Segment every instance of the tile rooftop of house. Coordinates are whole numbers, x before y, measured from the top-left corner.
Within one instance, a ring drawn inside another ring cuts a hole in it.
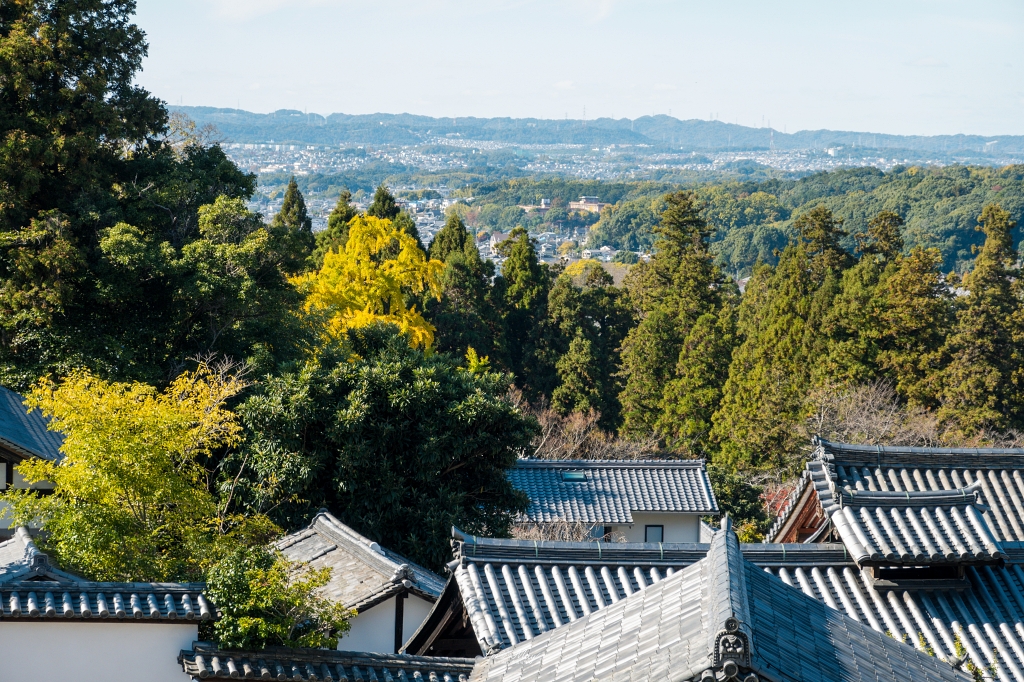
[[[399,593],[411,593],[433,602],[440,594],[444,586],[444,579],[428,570],[362,536],[329,513],[321,509],[307,528],[288,535],[278,541],[277,546],[288,559],[306,563],[315,568],[328,567],[332,569],[331,579],[325,589],[332,598],[344,606],[362,611],[382,602]]]
[[[1024,450],[911,448],[845,445],[820,440],[786,508],[767,535],[772,541],[816,540],[829,534],[842,540],[860,565],[903,564],[916,566],[947,563],[966,564],[999,563],[1004,557],[1001,542],[1024,541]]]
[[[47,421],[37,409],[28,414],[23,396],[0,386],[0,449],[6,449],[23,458],[32,457],[55,460],[60,458],[59,449],[64,439],[60,434],[47,429]]]
[[[161,622],[172,622],[213,619],[217,613],[203,595],[204,585],[195,583],[98,582],[86,580],[55,567],[47,555],[40,551],[24,527],[18,527],[12,538],[0,544],[0,619],[42,620],[53,619],[80,621],[139,619]]]
[[[259,651],[222,651],[208,644],[196,642],[191,650],[183,650],[179,655],[179,661],[185,673],[196,679],[215,679],[256,678],[300,681],[341,682],[466,682],[475,663],[474,659],[462,659],[289,648],[270,648]]]
[[[525,516],[532,521],[542,523],[562,521],[615,525],[633,524],[632,512],[678,512],[694,514],[717,514],[719,509],[702,460],[644,461],[589,460],[542,460],[520,459],[508,476],[514,486],[526,493],[531,501]]]
[[[727,520],[703,559],[605,607],[579,616],[574,622],[537,633],[517,645],[482,659],[474,669],[470,682],[571,682],[599,679],[632,680],[742,680],[746,682],[812,682],[838,680],[873,682],[880,680],[965,681],[971,678],[943,659],[926,654],[812,598],[746,561]]]

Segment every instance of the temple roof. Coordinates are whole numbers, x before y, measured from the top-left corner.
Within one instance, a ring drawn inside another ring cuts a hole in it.
[[[520,459],[508,475],[515,487],[526,493],[531,501],[525,516],[531,521],[542,523],[562,521],[609,525],[633,524],[632,512],[671,512],[697,514],[717,514],[719,510],[702,460],[665,461],[571,460],[538,460]]]
[[[599,679],[634,680],[730,680],[782,682],[909,680],[970,680],[946,661],[914,649],[786,585],[782,580],[745,560],[728,520],[711,542],[706,557],[662,580],[568,624],[535,635],[510,648],[487,657],[475,667],[470,681],[565,682]]]
[[[341,522],[325,510],[321,510],[307,528],[285,536],[275,544],[289,560],[305,563],[315,568],[328,567],[332,569],[330,581],[324,589],[331,598],[344,606],[361,612],[400,593],[410,593],[432,602],[439,596],[444,586],[444,579],[431,571],[372,541]]]
[[[819,534],[834,529],[859,565],[894,565],[975,564],[998,563],[1006,558],[1002,542],[1024,541],[1024,450],[955,450],[935,448],[902,448],[842,445],[820,440],[789,503],[769,532],[769,539],[793,539],[795,526],[811,504],[820,507]]]
[[[35,544],[26,528],[18,527],[12,538],[0,544],[0,619],[30,621],[54,619],[76,621],[116,620],[135,619],[159,622],[173,622],[214,619],[217,613],[203,594],[204,584],[191,583],[98,582],[86,580],[57,568]]]
[[[220,650],[210,644],[195,642],[191,650],[181,650],[178,659],[185,673],[196,679],[218,679],[255,678],[304,681],[336,682],[412,682],[416,681],[465,682],[475,663],[474,659],[462,659],[383,654],[274,647],[258,651],[242,651]]]
[[[36,457],[55,461],[61,457],[59,449],[63,442],[61,434],[47,430],[48,420],[42,416],[38,410],[28,413],[23,396],[0,386],[0,448],[5,449],[22,458]]]

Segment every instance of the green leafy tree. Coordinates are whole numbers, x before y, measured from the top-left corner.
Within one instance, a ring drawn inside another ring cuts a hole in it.
[[[586,412],[593,410],[600,413],[600,427],[613,431],[618,426],[620,411],[618,395],[621,391],[621,381],[616,370],[619,364],[619,350],[626,333],[633,322],[631,313],[624,301],[624,292],[613,286],[613,279],[598,262],[579,262],[569,267],[556,280],[549,293],[545,344],[549,355],[555,357],[556,385],[551,395],[552,408],[564,414],[575,411]]]
[[[292,177],[286,189],[281,209],[275,216],[270,226],[271,231],[282,241],[285,258],[284,267],[290,274],[303,270],[311,256],[316,243],[312,230],[312,221],[308,215],[303,196],[299,190],[294,177]]]
[[[866,254],[877,256],[883,261],[890,262],[894,260],[902,253],[904,242],[901,231],[905,223],[902,217],[897,213],[888,210],[878,213],[868,224],[868,229],[866,233],[858,233],[856,237],[860,251]]]
[[[329,250],[340,251],[344,248],[348,238],[348,223],[358,215],[358,211],[351,204],[352,193],[346,189],[341,191],[338,201],[328,218],[326,228],[315,235],[316,245],[312,255],[312,265],[315,270],[322,266],[324,257]]]
[[[196,353],[224,352],[239,359],[272,356],[276,362],[292,352],[292,328],[282,323],[292,300],[282,273],[285,246],[270,233],[260,234],[247,211],[232,223],[260,243],[204,232],[199,209],[219,199],[246,201],[255,190],[255,176],[241,172],[208,137],[186,124],[170,128],[163,104],[132,83],[146,49],[142,32],[130,21],[134,2],[116,0],[102,3],[20,3],[4,8],[0,41],[0,104],[6,140],[0,158],[0,383],[25,389],[41,375],[64,375],[83,366],[104,377],[164,384]],[[206,252],[217,257],[202,263]]]
[[[466,253],[467,247],[475,247],[462,219],[458,214],[453,212],[448,215],[445,225],[435,236],[429,247],[430,258],[444,262],[452,252]]]
[[[507,472],[535,435],[536,423],[521,413],[507,398],[511,378],[491,371],[469,371],[445,353],[426,354],[409,346],[409,340],[392,326],[379,325],[349,331],[350,347],[325,347],[295,372],[268,380],[241,409],[245,422],[257,435],[249,446],[246,470],[239,475],[238,494],[252,509],[265,509],[283,525],[294,528],[307,522],[311,511],[323,505],[365,535],[425,565],[438,568],[450,559],[449,535],[452,524],[476,534],[507,535],[513,516],[524,508],[527,500],[508,483]],[[297,481],[287,474],[299,472]]]
[[[49,427],[65,435],[60,462],[30,458],[19,465],[19,472],[30,482],[46,480],[53,484],[53,494],[41,495],[37,491],[10,489],[3,495],[15,524],[40,523],[45,530],[44,545],[65,568],[99,581],[165,581],[198,580],[228,539],[224,537],[234,524],[273,530],[258,514],[250,520],[232,519],[206,486],[209,473],[205,467],[216,451],[241,442],[241,426],[225,404],[245,387],[237,377],[220,375],[201,365],[197,371],[181,375],[163,393],[143,384],[109,383],[81,371],[59,384],[42,380],[29,396],[28,404],[50,419]]]
[[[975,260],[974,269],[964,277],[963,284],[968,293],[959,308],[955,325],[947,338],[944,351],[950,361],[941,371],[941,405],[938,416],[946,423],[953,423],[968,436],[985,429],[1020,428],[1024,414],[1024,401],[1014,379],[1021,357],[1021,350],[1015,338],[1012,322],[1020,316],[1020,301],[1014,291],[1014,283],[1019,278],[1018,255],[1013,245],[1012,231],[1015,226],[1008,213],[995,204],[984,208],[977,228],[985,232],[986,239]]]
[[[400,209],[394,196],[386,185],[380,184],[375,191],[373,200],[367,209],[366,215],[383,219],[394,221],[400,213]]]
[[[715,313],[706,313],[699,318],[683,340],[677,360],[674,375],[664,384],[657,420],[653,425],[653,430],[662,436],[669,448],[691,456],[706,456],[713,416],[721,400],[723,387],[728,377],[728,369],[735,342],[735,309],[727,305]]]
[[[350,629],[350,620],[356,613],[319,593],[331,578],[331,568],[316,569],[294,565],[282,556],[262,547],[238,547],[218,562],[208,571],[206,593],[218,606],[220,617],[209,628],[213,639],[221,648],[255,650],[276,646],[336,649],[340,638]]]

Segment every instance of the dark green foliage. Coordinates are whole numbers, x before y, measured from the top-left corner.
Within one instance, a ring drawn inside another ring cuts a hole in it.
[[[588,247],[611,246],[616,249],[650,251],[655,239],[655,229],[659,222],[659,214],[663,208],[661,199],[640,199],[632,201],[627,201],[604,209],[599,220],[590,230],[587,242]]]
[[[640,323],[629,332],[623,344],[621,369],[626,381],[620,398],[623,409],[623,431],[634,438],[656,432],[674,448],[689,453],[702,452],[707,430],[703,425],[709,418],[707,401],[712,400],[726,376],[720,368],[709,368],[708,362],[727,362],[731,351],[731,332],[718,339],[709,337],[708,325],[715,329],[724,302],[728,302],[732,291],[715,265],[709,247],[711,229],[701,213],[702,208],[693,192],[680,192],[664,197],[665,209],[661,215],[654,256],[649,262],[635,265],[627,279],[631,300],[641,318]],[[708,315],[701,330],[694,331],[698,321]],[[729,328],[731,315],[722,315],[722,322]],[[701,397],[687,395],[690,390],[704,392]],[[701,355],[706,351],[714,351],[711,358]]]
[[[879,256],[883,261],[893,261],[902,253],[904,245],[901,230],[904,225],[904,219],[898,214],[891,211],[882,211],[869,222],[867,233],[857,233],[858,248],[862,253]]]
[[[506,398],[511,378],[492,372],[469,372],[443,352],[429,355],[409,347],[407,339],[390,326],[362,328],[351,333],[351,349],[340,354],[326,351],[308,360],[300,371],[266,381],[260,393],[247,401],[242,410],[246,424],[257,436],[251,448],[262,457],[259,475],[238,488],[249,504],[266,507],[288,528],[305,524],[311,511],[322,504],[360,532],[394,550],[437,570],[450,558],[449,535],[452,524],[479,535],[506,535],[513,515],[524,508],[527,500],[509,484],[506,474],[534,436],[536,423],[519,412]],[[258,481],[275,477],[289,488],[278,491],[273,500],[261,500]],[[299,483],[283,480],[291,472],[273,470],[278,460],[303,473]]]
[[[548,296],[548,339],[549,353],[556,358],[555,368],[558,384],[551,393],[551,406],[560,413],[597,411],[601,416],[599,423],[603,429],[613,430],[618,426],[620,413],[618,398],[621,388],[621,381],[616,372],[619,362],[619,349],[632,321],[632,316],[624,301],[623,291],[612,286],[612,279],[602,267],[594,265],[582,273],[577,282],[566,274],[558,277]]]
[[[394,196],[386,185],[381,184],[376,189],[373,200],[367,209],[366,215],[394,221],[400,211]]]
[[[255,188],[255,177],[241,172],[217,146],[205,146],[193,137],[164,139],[168,118],[162,104],[132,83],[146,49],[141,31],[131,23],[132,1],[17,5],[5,8],[0,67],[0,110],[6,142],[0,150],[0,370],[0,383],[21,389],[41,375],[85,366],[105,377],[163,383],[195,355],[217,351],[237,358],[285,356],[291,347],[286,311],[294,300],[282,275],[285,247],[242,207],[223,225],[224,210],[216,209],[204,235],[199,208],[219,200],[248,200]]]
[[[758,542],[767,529],[770,522],[761,499],[762,488],[752,484],[741,475],[731,471],[727,468],[710,463],[707,468],[709,478],[717,501],[722,512],[729,515],[742,542]]]
[[[822,204],[797,217],[793,225],[805,244],[811,267],[817,281],[822,282],[829,272],[837,272],[845,268],[850,263],[850,257],[840,244],[840,238],[847,234],[842,228],[843,220],[834,216],[831,210]]]
[[[494,263],[481,259],[475,244],[458,215],[451,214],[444,228],[439,231],[430,247],[430,257],[445,262],[445,268],[441,276],[442,296],[440,301],[430,297],[424,298],[423,307],[426,316],[436,328],[435,349],[461,356],[471,347],[482,356],[501,362],[505,356],[504,332],[497,292],[490,287],[494,273]]]
[[[284,267],[290,273],[297,273],[307,265],[307,260],[311,256],[316,243],[312,230],[312,222],[307,213],[304,199],[293,177],[287,187],[281,208],[271,223],[270,228],[282,243],[285,258]]]
[[[316,245],[312,255],[312,269],[318,269],[322,264],[327,251],[338,251],[343,250],[348,239],[348,223],[359,213],[350,203],[352,196],[347,189],[341,191],[338,201],[328,218],[327,225],[325,229],[314,236]]]
[[[468,245],[476,250],[472,238],[469,234],[463,221],[457,213],[450,213],[447,218],[445,225],[435,236],[429,247],[429,255],[431,259],[446,261],[449,255],[454,252],[465,252]]]
[[[958,309],[956,322],[947,339],[944,353],[950,358],[940,377],[942,387],[940,417],[947,422],[954,421],[968,435],[986,429],[1001,430],[1024,427],[1024,405],[1019,384],[1021,353],[1020,336],[1014,325],[1019,325],[1021,302],[1014,287],[1020,275],[1017,252],[1010,233],[1015,226],[1008,213],[997,206],[987,206],[979,220],[979,229],[984,231],[986,239],[975,260],[975,267],[964,279],[963,284],[968,293]]]
[[[504,323],[508,363],[517,383],[531,400],[551,394],[555,387],[554,359],[546,352],[544,337],[550,276],[547,267],[539,262],[534,241],[523,228],[517,228],[511,232],[508,239],[499,245],[499,252],[505,259],[502,265],[500,282],[495,285],[501,294],[501,313]]]

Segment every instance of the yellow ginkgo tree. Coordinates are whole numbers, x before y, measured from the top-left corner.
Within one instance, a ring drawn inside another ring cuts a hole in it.
[[[431,346],[435,329],[408,300],[409,295],[427,293],[439,299],[441,295],[440,276],[444,266],[440,261],[429,259],[412,236],[395,227],[391,221],[370,216],[359,216],[350,221],[348,239],[343,250],[328,252],[319,270],[293,279],[293,283],[305,294],[304,309],[305,313],[323,315],[328,335],[339,337],[349,329],[367,326],[377,322],[393,323],[408,335],[413,346],[425,348]]]

